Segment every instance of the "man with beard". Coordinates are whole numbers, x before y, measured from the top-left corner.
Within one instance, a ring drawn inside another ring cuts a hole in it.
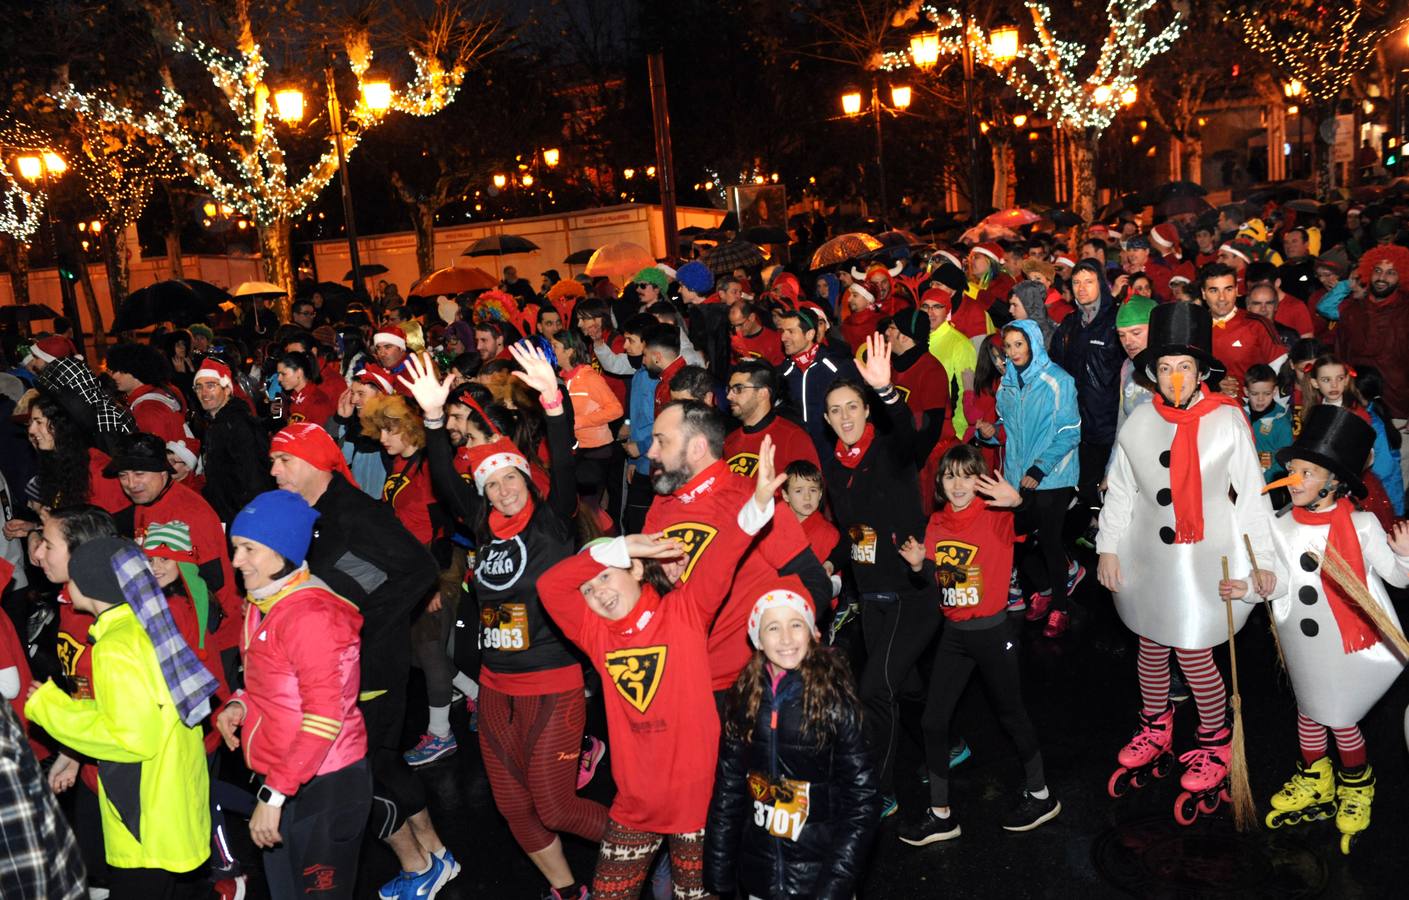
[[[1401,278],[1409,269],[1409,249],[1395,245],[1372,248],[1361,258],[1357,272],[1360,283],[1367,285],[1367,295],[1350,299],[1342,305],[1339,325],[1333,333],[1337,353],[1349,363],[1374,366],[1380,371],[1383,381],[1383,398],[1390,411],[1395,427],[1402,431],[1409,427],[1409,370],[1404,361],[1404,348],[1409,345],[1409,300],[1401,286]],[[1402,454],[1401,466],[1409,481],[1409,454]]]
[[[748,620],[757,592],[749,590],[761,580],[794,573],[803,578],[816,609],[825,609],[832,596],[831,581],[813,553],[795,515],[779,515],[758,534],[734,578],[734,571],[714,571],[710,549],[720,529],[737,527],[738,510],[755,488],[752,480],[729,471],[723,457],[727,421],[719,410],[694,401],[673,401],[656,417],[650,451],[650,483],[657,496],[644,522],[647,533],[662,532],[681,541],[687,549],[687,556],[664,563],[667,576],[678,583],[701,577],[722,585],[732,582],[728,596],[713,623],[708,642],[711,686],[719,703],[752,656],[747,636]]]
[[[1226,374],[1217,387],[1224,393],[1235,398],[1242,396],[1245,372],[1254,364],[1267,364],[1277,371],[1286,355],[1286,350],[1277,340],[1270,322],[1237,307],[1238,276],[1234,269],[1220,263],[1206,265],[1200,272],[1201,296],[1213,319],[1212,355],[1226,367]]]
[[[261,424],[255,419],[247,402],[238,397],[233,403],[234,384],[232,371],[224,362],[212,357],[204,360],[194,376],[194,392],[207,420],[202,446],[204,461],[205,484],[202,493],[221,521],[227,523],[255,496],[273,487],[267,468],[268,436]]]
[[[757,466],[759,449],[765,437],[771,437],[775,448],[775,468],[780,472],[799,459],[818,465],[817,451],[810,436],[802,428],[777,414],[778,377],[776,371],[763,360],[745,360],[735,365],[730,373],[727,391],[727,400],[732,414],[740,423],[740,427],[729,433],[725,440],[724,455],[730,471],[753,478]]]

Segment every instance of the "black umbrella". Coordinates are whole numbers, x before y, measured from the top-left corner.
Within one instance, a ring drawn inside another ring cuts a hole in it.
[[[326,298],[333,296],[339,297],[352,294],[354,292],[347,284],[323,281],[314,284],[310,287],[300,287],[299,296],[306,296],[315,293],[321,294]]]
[[[478,240],[463,252],[462,256],[476,257],[481,256],[497,256],[531,252],[540,249],[536,244],[525,238],[516,235],[506,234],[486,236]]]
[[[706,230],[701,226],[688,226],[684,228],[678,229],[677,234],[682,237],[687,237],[697,235]]]
[[[766,226],[760,225],[747,228],[741,236],[744,240],[759,244],[786,244],[790,243],[790,237],[785,229],[774,226]]]
[[[596,248],[589,248],[573,252],[566,257],[563,262],[570,265],[585,265],[590,259]]]
[[[1318,200],[1307,198],[1303,198],[1290,201],[1285,204],[1286,209],[1312,214],[1319,214],[1322,205]]]
[[[360,273],[363,278],[387,273],[389,270],[385,265],[373,263],[360,265]],[[353,271],[349,270],[342,278],[343,281],[349,281],[353,279],[354,275]]]
[[[1042,217],[1053,224],[1057,229],[1065,229],[1083,225],[1084,221],[1081,217],[1073,212],[1064,209],[1054,208],[1043,213]]]
[[[1112,202],[1102,209],[1097,218],[1101,221],[1112,219],[1124,212],[1137,212],[1146,204],[1146,200],[1137,193],[1129,193]]]
[[[1210,204],[1202,197],[1186,195],[1174,195],[1164,200],[1157,205],[1155,210],[1162,216],[1169,217],[1188,214],[1199,215],[1211,209]]]
[[[218,287],[203,281],[189,279],[160,281],[132,293],[123,302],[113,324],[113,331],[133,330],[167,321],[183,326],[202,321],[208,316],[218,311],[220,303],[230,299],[229,293]]]
[[[1175,196],[1196,197],[1206,196],[1208,192],[1202,185],[1188,181],[1173,181],[1161,185],[1154,190],[1154,200],[1163,201]]]
[[[0,323],[11,324],[23,321],[34,321],[58,318],[59,314],[50,308],[40,303],[30,303],[18,305],[0,307]]]
[[[755,245],[746,241],[736,240],[716,246],[705,253],[702,260],[714,275],[728,274],[737,268],[747,268],[761,263],[764,257],[760,249]]]

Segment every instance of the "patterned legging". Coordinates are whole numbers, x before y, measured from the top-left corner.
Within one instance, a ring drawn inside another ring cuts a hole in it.
[[[1335,739],[1342,768],[1352,769],[1366,765],[1367,755],[1364,738],[1357,724],[1344,728],[1329,728]],[[1328,727],[1316,722],[1304,714],[1298,712],[1298,733],[1300,749],[1305,763],[1309,765],[1327,754],[1328,746],[1327,733]]]
[[[1175,648],[1174,652],[1197,707],[1202,731],[1215,732],[1224,727],[1227,720],[1227,691],[1210,649],[1190,650]],[[1170,685],[1169,654],[1170,648],[1142,636],[1140,636],[1137,667],[1144,714],[1151,717],[1161,715],[1168,706]]]
[[[609,818],[599,853],[592,893],[594,900],[637,900],[652,861],[663,840],[668,841],[673,885],[673,900],[702,900],[708,896],[703,886],[703,829],[691,833],[664,835],[630,829]]]

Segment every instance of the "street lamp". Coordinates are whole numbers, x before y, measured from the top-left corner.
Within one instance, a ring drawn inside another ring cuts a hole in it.
[[[286,123],[291,124],[300,122],[304,114],[304,97],[302,91],[295,88],[286,88],[275,92],[274,99],[277,118]]]
[[[392,102],[392,90],[390,84],[382,79],[374,81],[364,81],[361,86],[363,103],[371,111],[381,113],[389,109]]]
[[[915,66],[923,71],[929,71],[937,64],[940,53],[940,38],[938,32],[923,32],[910,36],[910,53]]]
[[[1093,91],[1092,98],[1095,103],[1099,105],[1105,105],[1110,101],[1112,94],[1112,88],[1107,84],[1100,84]]]
[[[1022,128],[1028,123],[1028,116],[1025,114],[1018,114],[1013,117],[1013,125],[1017,128]]]
[[[73,324],[79,350],[84,349],[76,299],[72,283],[65,275],[63,269],[64,258],[53,222],[52,203],[45,203],[44,208],[45,226],[55,261],[64,313]],[[16,166],[22,177],[31,182],[39,182],[46,195],[50,193],[50,180],[63,174],[68,168],[66,161],[54,151],[45,149],[19,156],[16,160]],[[70,243],[65,234],[64,245]]]
[[[1120,101],[1122,105],[1127,107],[1133,105],[1138,98],[1138,91],[1137,87],[1132,85],[1126,88],[1120,95]]]
[[[543,150],[543,160],[546,166],[553,168],[559,164],[560,158],[560,151],[555,148],[551,148]]]
[[[841,97],[841,103],[844,115],[849,116],[856,116],[861,113],[862,105],[862,96],[858,88],[847,88]]]
[[[1304,85],[1299,79],[1290,79],[1284,86],[1284,93],[1287,98],[1296,98],[1301,96],[1304,92]]]
[[[989,55],[1001,66],[1005,65],[1017,57],[1018,53],[1019,32],[1016,26],[1006,25],[997,28],[990,32]]]
[[[912,91],[910,85],[891,85],[890,89],[891,95],[892,106],[897,109],[902,111],[907,109],[911,105],[912,97]]]
[[[495,173],[492,179],[495,189],[503,189],[507,184],[507,176],[501,173]]]

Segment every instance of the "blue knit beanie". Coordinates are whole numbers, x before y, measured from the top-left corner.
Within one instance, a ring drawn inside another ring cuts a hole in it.
[[[708,267],[697,259],[685,264],[677,270],[675,278],[682,286],[697,294],[706,295],[712,292],[715,284],[714,278]]]
[[[321,515],[298,494],[284,490],[273,490],[258,495],[236,515],[230,527],[230,537],[241,537],[261,544],[275,551],[295,566],[302,565],[311,542],[314,522]]]

